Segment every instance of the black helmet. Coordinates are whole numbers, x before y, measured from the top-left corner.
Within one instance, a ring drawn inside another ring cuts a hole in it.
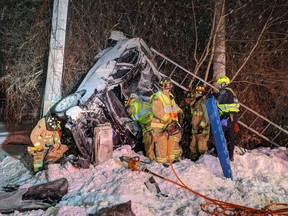
[[[194,96],[193,92],[189,91],[185,94],[185,98],[184,96],[185,99],[190,99],[194,98]]]
[[[172,84],[171,79],[167,77],[163,77],[160,81],[159,83],[162,89],[172,89]]]
[[[52,131],[60,129],[60,126],[61,122],[57,117],[56,115],[48,114],[47,114],[45,118],[46,122],[46,126],[48,130],[52,130]]]

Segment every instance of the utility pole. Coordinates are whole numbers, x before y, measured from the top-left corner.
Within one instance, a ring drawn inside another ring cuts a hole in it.
[[[47,74],[46,81],[44,96],[44,101],[42,113],[43,117],[53,105],[61,99],[62,95],[61,89],[64,60],[65,43],[66,35],[66,31],[67,19],[69,0],[54,0],[53,7],[52,24],[49,53]]]

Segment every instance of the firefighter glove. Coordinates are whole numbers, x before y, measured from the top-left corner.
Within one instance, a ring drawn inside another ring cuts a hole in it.
[[[166,126],[165,131],[169,134],[167,135],[172,136],[179,133],[181,130],[181,125],[176,121],[172,120],[172,122],[171,122]]]
[[[221,124],[223,127],[227,127],[228,125],[228,119],[230,118],[225,118],[227,119],[223,119],[221,120]]]

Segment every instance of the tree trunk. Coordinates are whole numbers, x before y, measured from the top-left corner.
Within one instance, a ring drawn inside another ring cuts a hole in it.
[[[216,24],[216,28],[215,35],[216,33],[216,38],[214,46],[213,70],[213,80],[215,80],[219,77],[221,76],[225,76],[226,72],[226,58],[225,53],[226,55],[225,49],[226,51],[225,38],[225,18],[224,14],[225,10],[225,0],[217,0],[215,3],[215,8]]]

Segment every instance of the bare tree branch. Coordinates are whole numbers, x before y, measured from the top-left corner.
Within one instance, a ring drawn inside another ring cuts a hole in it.
[[[260,42],[263,34],[264,34],[265,30],[267,30],[268,26],[269,26],[269,22],[273,12],[273,8],[272,11],[270,13],[269,17],[268,17],[266,22],[263,27],[262,30],[259,35],[257,39],[255,44],[248,55],[245,59],[243,63],[240,67],[236,72],[231,80],[231,82],[236,78],[242,69],[246,64],[250,58]]]

